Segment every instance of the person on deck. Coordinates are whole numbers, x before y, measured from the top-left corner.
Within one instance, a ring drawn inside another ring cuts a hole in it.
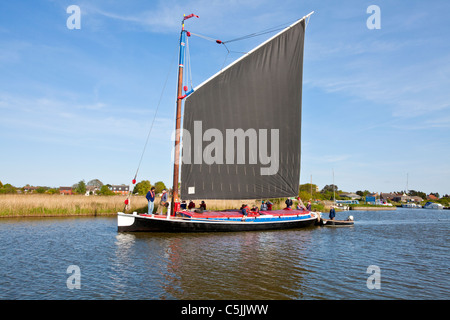
[[[252,212],[259,213],[259,210],[257,206],[255,205],[254,205],[251,210]]]
[[[162,194],[160,202],[158,206],[157,213],[158,214],[163,214],[164,209],[168,200],[168,196],[166,191],[165,188],[162,192]]]
[[[268,201],[267,204],[267,209],[268,211],[272,211],[273,203],[270,201]]]
[[[205,210],[206,210],[206,203],[203,201],[202,201],[199,207],[200,209]]]
[[[245,216],[247,216],[249,212],[249,208],[247,204],[242,204],[241,209],[240,207],[241,213]]]
[[[185,200],[184,199],[180,205],[180,209],[185,210],[187,209],[187,205]]]
[[[334,206],[331,206],[330,212],[329,214],[329,218],[332,220],[334,220],[335,216],[335,210]]]
[[[195,208],[195,204],[191,199],[188,206],[189,211],[190,210],[191,210]]]
[[[290,209],[293,204],[293,203],[292,199],[288,198],[287,198],[285,202],[286,206],[286,208]]]
[[[154,207],[155,191],[155,187],[151,187],[151,188],[146,195],[146,199],[148,200],[148,214],[153,214]]]
[[[262,200],[262,203],[260,209],[262,211],[267,211],[268,209],[267,205],[264,200],[263,202]]]
[[[311,201],[308,201],[308,203],[306,209],[309,211],[311,211]]]

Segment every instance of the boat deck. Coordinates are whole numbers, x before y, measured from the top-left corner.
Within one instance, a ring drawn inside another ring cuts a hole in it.
[[[236,210],[212,211],[208,211],[200,212],[197,210],[194,211],[184,210],[177,213],[177,218],[187,219],[192,220],[237,220],[241,221],[242,219],[249,220],[254,220],[265,221],[277,219],[281,219],[306,218],[310,218],[312,214],[308,211],[304,210],[280,209],[282,210],[265,211],[255,212],[250,211],[248,215],[244,217],[240,210],[234,209]],[[154,215],[153,218],[166,218],[166,215]],[[140,216],[150,216],[152,215],[143,214]]]

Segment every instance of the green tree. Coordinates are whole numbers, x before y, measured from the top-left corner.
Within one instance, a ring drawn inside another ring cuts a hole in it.
[[[321,193],[331,192],[335,191],[336,192],[338,191],[338,187],[336,185],[332,184],[330,185],[326,185],[321,191]]]
[[[114,195],[114,192],[112,190],[111,191],[107,185],[103,185],[98,192],[99,195]]]
[[[85,194],[86,192],[86,184],[84,180],[82,180],[73,186],[73,188],[77,194]]]
[[[17,193],[17,191],[15,187],[8,183],[4,185],[0,188],[0,194],[13,194]]]
[[[322,194],[316,191],[317,189],[317,185],[315,184],[307,183],[305,184],[301,184],[299,187],[299,197],[303,200],[301,201],[312,199],[323,199],[323,198]],[[312,190],[312,195],[311,193]]]
[[[151,184],[149,180],[143,180],[136,184],[136,185],[133,191],[134,194],[144,195],[148,192],[151,187]]]
[[[162,181],[157,181],[159,182],[156,182],[154,186],[155,186],[155,191],[157,194],[162,192],[163,188],[164,189],[168,190],[167,189],[165,185]]]
[[[315,184],[307,183],[305,184],[301,184],[299,187],[299,191],[303,191],[310,192],[311,194],[311,189],[313,193],[315,193],[317,189],[317,185]]]
[[[42,194],[46,192],[46,188],[42,187],[38,187],[36,190],[37,193]]]
[[[104,185],[103,184],[99,179],[92,179],[94,180],[90,180],[87,184],[87,186],[93,186],[99,188],[100,188]]]
[[[367,190],[363,191],[360,190],[356,191],[356,194],[362,197],[365,197],[366,195],[370,193],[371,192]]]
[[[55,194],[59,193],[59,190],[58,190],[54,188],[51,188],[47,190],[46,193],[49,194]]]
[[[300,199],[304,202],[315,198],[311,198],[311,193],[306,191],[300,191],[299,194]],[[304,204],[306,205],[305,202]]]

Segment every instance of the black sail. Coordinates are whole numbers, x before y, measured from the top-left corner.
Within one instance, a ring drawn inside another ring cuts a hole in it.
[[[298,194],[300,171],[301,139],[301,114],[303,59],[305,20],[301,19],[223,70],[201,85],[186,99],[184,108],[181,175],[181,198],[188,199],[262,199],[294,196]]]

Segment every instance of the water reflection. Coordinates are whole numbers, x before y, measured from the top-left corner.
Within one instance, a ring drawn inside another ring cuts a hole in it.
[[[0,298],[5,299],[256,299],[449,299],[450,270],[448,264],[450,249],[448,240],[450,211],[432,213],[425,210],[398,210],[398,212],[353,212],[356,222],[354,228],[315,228],[294,230],[234,233],[177,234],[159,233],[117,233],[116,218],[30,219],[0,220],[0,279]],[[366,285],[368,265],[376,265],[381,268],[382,276],[381,290],[369,290]],[[66,268],[73,263],[81,268],[81,290],[68,290]]]
[[[128,233],[118,233],[116,236],[116,254],[121,255],[129,251],[135,243],[136,237],[134,234]]]
[[[169,299],[173,298],[178,299],[291,299],[301,296],[304,277],[315,271],[306,265],[306,255],[311,246],[311,234],[307,231],[299,230],[281,234],[276,232],[261,232],[210,234],[164,234],[142,235],[137,236],[138,241],[146,243],[146,253],[148,261],[158,261],[156,270],[163,280],[159,282],[160,287],[164,292],[162,298]],[[131,243],[136,243],[136,236],[122,239],[125,251]]]

